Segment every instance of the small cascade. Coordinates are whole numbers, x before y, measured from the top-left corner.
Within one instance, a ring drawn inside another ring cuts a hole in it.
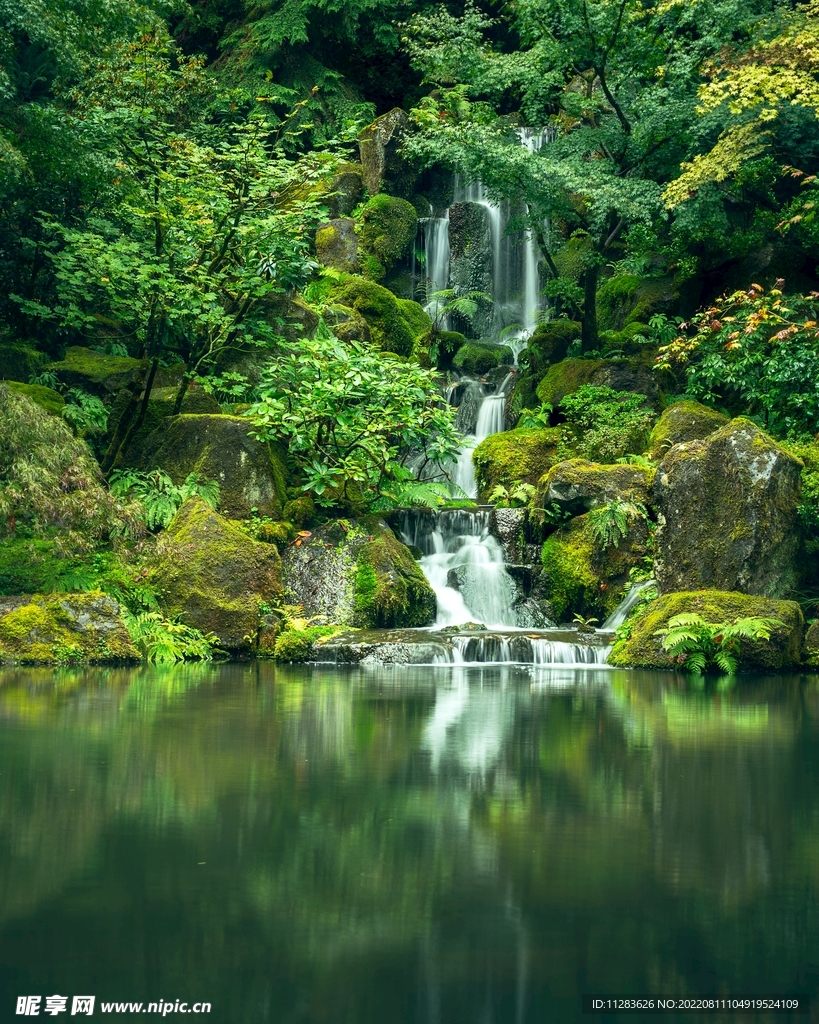
[[[582,665],[605,665],[611,647],[577,643],[570,640],[520,634],[510,635],[491,634],[479,636],[460,635],[452,637],[453,653],[453,664],[510,663],[540,665],[561,665],[565,666]]]
[[[639,601],[640,595],[650,588],[656,586],[656,581],[652,579],[641,583],[633,585],[624,598],[611,615],[606,619],[601,628],[607,631],[614,631],[625,622],[631,611]]]
[[[468,435],[451,476],[452,481],[468,498],[476,498],[478,489],[472,457],[474,449],[482,440],[505,429],[506,394],[514,376],[509,373],[494,394],[484,396],[478,409],[474,434]]]
[[[427,300],[424,306],[425,310],[434,322],[440,308],[440,301],[430,297],[435,293],[448,288],[450,268],[449,212],[447,208],[443,217],[434,217],[431,210],[429,217],[419,219],[420,229],[423,233],[423,248],[425,256],[425,273],[427,288]],[[449,324],[444,322],[441,327],[448,330]]]

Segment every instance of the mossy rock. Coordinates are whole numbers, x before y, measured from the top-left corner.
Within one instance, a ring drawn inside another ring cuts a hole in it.
[[[103,399],[110,399],[136,378],[141,371],[142,364],[139,360],[128,357],[107,355],[85,347],[74,346],[67,349],[63,360],[48,364],[46,369],[55,374],[60,382],[68,388],[80,388]]]
[[[703,590],[668,593],[651,602],[630,624],[631,636],[616,643],[609,658],[609,664],[622,667],[647,668],[679,668],[678,664],[662,647],[662,638],[655,635],[658,630],[665,628],[672,617],[685,613],[696,613],[710,623],[732,622],[739,618],[756,617],[778,619],[786,625],[773,628],[770,641],[741,640],[739,651],[739,665],[741,669],[761,669],[772,671],[791,668],[800,664],[803,626],[803,617],[799,605],[794,601],[776,600],[734,592]]]
[[[325,321],[332,329],[336,337],[345,342],[354,341],[369,345],[371,341],[371,333],[369,325],[362,315],[354,308],[335,303],[325,308],[324,317]]]
[[[301,545],[289,547],[283,558],[283,578],[288,601],[300,604],[306,617],[318,617],[337,625],[393,628],[429,625],[434,619],[436,605],[434,594],[408,548],[398,540],[386,524],[374,516],[359,519],[339,520],[318,528]]]
[[[361,271],[358,252],[359,241],[355,228],[355,222],[349,218],[338,218],[321,225],[317,229],[315,239],[316,257],[322,265],[347,273],[355,274]]]
[[[643,325],[656,313],[670,311],[679,297],[670,278],[644,279],[636,274],[618,274],[605,281],[598,290],[596,299],[599,330],[621,332],[631,323]]]
[[[365,276],[373,280],[379,280],[404,256],[408,254],[417,231],[417,213],[412,204],[404,199],[381,193],[373,196],[364,206],[357,228],[360,253],[359,260]]]
[[[307,495],[286,502],[284,509],[284,518],[300,528],[306,525],[314,518],[316,511],[313,498]]]
[[[648,552],[648,527],[644,520],[636,520],[630,524],[627,535],[615,546],[602,547],[594,537],[587,514],[575,518],[549,536],[543,544],[541,558],[546,578],[546,593],[558,621],[567,621],[574,613],[586,617],[596,617],[603,621],[613,612],[623,598],[629,579],[630,570],[643,564]]]
[[[282,598],[281,560],[275,545],[254,541],[213,510],[200,498],[194,497],[185,502],[166,531],[159,538],[148,575],[149,582],[158,590],[165,613],[205,632],[213,632],[219,639],[219,646],[234,653],[249,654],[255,649],[260,626],[259,603],[275,604]]]
[[[525,482],[536,485],[545,472],[553,465],[566,457],[567,435],[561,427],[541,429],[521,428],[492,435],[477,445],[473,453],[473,462],[476,468],[480,500],[485,501],[497,485],[509,486],[514,483]]]
[[[530,351],[529,362],[531,368],[545,367],[563,360],[571,343],[582,335],[582,324],[566,319],[560,318],[539,324],[530,337],[528,343]],[[537,361],[537,367],[533,364]]]
[[[28,382],[31,377],[37,374],[48,361],[48,357],[27,343],[20,341],[0,340],[0,380],[23,382]]]
[[[432,328],[432,320],[422,306],[413,300],[398,298],[397,303],[402,315],[413,333],[414,341],[418,342],[428,338]]]
[[[654,469],[622,464],[608,465],[591,462],[581,459],[574,459],[561,462],[551,468],[539,481],[536,499],[538,508],[547,508],[554,503],[565,509],[578,513],[618,498],[645,506],[649,504],[655,473]]]
[[[372,124],[363,129],[358,136],[360,158],[363,171],[363,181],[370,194],[374,196],[383,191],[407,198],[414,194],[419,172],[404,158],[401,148],[404,133],[409,117],[401,108],[394,108],[374,120]]]
[[[660,465],[655,479],[654,496],[658,519],[655,571],[661,593],[702,589],[743,592],[777,598],[785,596],[795,585],[798,543],[797,512],[802,464],[746,418],[737,418],[703,439],[675,445]]]
[[[140,661],[140,654],[132,643],[127,629],[120,616],[118,604],[110,597],[98,590],[81,594],[38,594],[0,599],[0,663],[40,664],[51,665],[77,663],[116,663]]]
[[[452,361],[452,367],[463,372],[481,376],[499,366],[506,365],[512,365],[514,358],[511,349],[504,345],[481,344],[472,342],[468,342],[458,349]]]
[[[163,426],[173,414],[179,387],[159,387],[153,386],[141,427],[133,433],[126,448],[121,452],[117,462],[117,468],[124,466],[143,466],[145,461],[145,446],[152,434]],[[221,414],[220,404],[213,396],[208,395],[200,386],[186,389],[183,399],[181,410],[184,415]],[[113,403],[108,425],[109,437],[113,433],[130,400],[130,394],[126,391],[117,396]]]
[[[410,356],[413,350],[415,335],[396,297],[387,289],[371,281],[359,277],[347,276],[331,292],[333,300],[356,311],[366,321],[370,331],[371,341],[377,348],[403,356]]]
[[[653,459],[662,459],[673,445],[707,437],[716,430],[724,426],[728,421],[727,417],[692,400],[684,400],[667,407],[663,412],[653,429],[648,442],[648,454]]]
[[[575,392],[584,385],[604,386],[616,391],[623,391],[646,395],[646,406],[658,408],[660,404],[660,395],[656,377],[650,362],[640,356],[619,360],[565,359],[549,368],[537,388],[537,397],[543,402],[557,409],[565,396]]]
[[[8,386],[12,391],[26,396],[50,414],[60,416],[65,405],[64,399],[56,390],[40,385],[26,384],[15,381],[8,381]]]
[[[277,445],[258,441],[248,435],[252,425],[247,418],[239,416],[199,414],[177,416],[166,420],[145,440],[141,461],[142,469],[162,468],[178,485],[191,473],[198,473],[206,479],[216,480],[220,486],[219,510],[231,518],[242,519],[250,517],[254,508],[262,515],[278,521],[282,518],[287,486],[287,468],[284,453]]]

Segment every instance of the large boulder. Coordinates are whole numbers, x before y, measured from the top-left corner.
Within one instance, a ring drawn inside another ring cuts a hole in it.
[[[195,497],[185,502],[166,531],[158,539],[149,578],[158,591],[165,614],[180,617],[186,624],[216,635],[222,648],[233,653],[250,653],[255,649],[262,622],[259,606],[280,601],[282,594],[280,555],[274,545],[254,541],[207,505],[202,499]]]
[[[489,293],[492,289],[492,251],[490,227],[487,208],[482,204],[471,202],[455,203],[450,207],[449,224],[450,266],[450,286],[459,292],[478,291]],[[473,332],[479,335],[490,334],[492,315],[480,310],[470,325]]]
[[[153,386],[141,426],[132,435],[127,446],[118,457],[117,466],[142,466],[148,469],[155,467],[145,464],[145,449],[146,443],[153,433],[163,427],[166,421],[173,416],[178,390],[176,386],[160,387]],[[221,408],[216,399],[206,393],[200,386],[186,388],[180,412],[187,415],[208,414],[221,414]],[[129,403],[131,397],[127,391],[120,393],[114,401],[109,419],[108,430],[112,433]]]
[[[185,414],[165,420],[143,443],[141,464],[144,469],[162,468],[178,485],[192,472],[199,473],[203,478],[215,480],[220,484],[220,511],[232,518],[249,518],[255,508],[260,516],[281,520],[286,496],[286,465],[283,453],[274,445],[257,441],[249,435],[251,425],[248,419],[239,416],[200,414]]]
[[[739,651],[740,668],[775,670],[790,668],[800,665],[803,623],[802,611],[796,602],[764,598],[733,592],[706,590],[693,592],[675,592],[664,595],[653,601],[635,618],[630,621],[630,636],[617,642],[609,658],[609,664],[623,667],[658,668],[676,668],[678,663],[662,648],[662,638],[656,635],[658,630],[665,628],[671,618],[684,613],[696,613],[709,623],[734,622],[737,618],[758,617],[779,620],[783,625],[773,627],[770,641],[741,640]]]
[[[661,593],[707,589],[780,597],[788,593],[796,581],[795,561],[799,539],[796,510],[799,498],[801,463],[748,420],[740,417],[703,439],[674,446],[660,465],[655,479],[654,499],[658,514],[655,572]]]
[[[133,662],[140,660],[139,652],[132,643],[127,629],[120,615],[118,603],[99,590],[81,594],[39,594],[0,598],[0,663],[44,664]]]
[[[394,108],[379,117],[358,135],[360,159],[363,170],[363,179],[367,190],[372,195],[385,191],[408,198],[412,193],[418,173],[408,165],[400,151],[404,131],[408,121],[408,115],[399,108]]]
[[[362,265],[364,277],[374,280],[380,280],[404,256],[408,254],[417,232],[417,214],[413,205],[406,200],[381,193],[373,196],[364,206],[357,228],[359,247],[358,262]]]
[[[360,270],[358,251],[359,241],[355,231],[355,222],[349,217],[334,219],[318,227],[315,240],[317,260],[323,265],[346,273],[357,274]]]
[[[609,465],[594,463],[579,458],[561,462],[551,468],[539,481],[536,500],[537,507],[545,509],[554,504],[578,514],[617,498],[644,505],[648,505],[655,471],[645,467],[623,464]]]
[[[493,434],[477,445],[473,453],[473,461],[479,486],[479,499],[485,501],[498,484],[509,488],[513,483],[526,482],[535,486],[546,471],[557,462],[566,457],[567,436],[561,427],[540,429],[522,428]]]
[[[692,400],[684,400],[670,405],[665,409],[651,432],[648,444],[648,455],[655,460],[661,460],[673,445],[699,439],[705,438],[728,422],[727,417]]]
[[[65,401],[60,393],[50,388],[41,385],[20,383],[15,381],[8,381],[7,386],[14,393],[26,396],[47,412],[53,415],[60,416],[65,406]]]
[[[557,409],[565,396],[575,392],[584,385],[602,386],[617,391],[630,392],[646,396],[646,404],[656,408],[661,403],[656,374],[649,363],[638,357],[614,360],[565,359],[550,366],[537,388],[537,397],[543,402]]]
[[[113,356],[80,346],[73,346],[68,348],[62,361],[50,363],[46,367],[66,388],[79,388],[107,401],[129,384],[136,380],[142,371],[143,364],[139,360],[125,356]]]
[[[415,339],[414,328],[408,321],[400,300],[386,288],[372,281],[350,275],[345,277],[332,290],[329,296],[333,302],[353,310],[365,320],[369,329],[372,344],[384,351],[406,356],[412,355]]]
[[[485,344],[470,342],[459,348],[452,362],[453,367],[464,372],[481,376],[500,366],[511,366],[513,362],[513,354],[511,349],[504,345]]]
[[[365,627],[396,628],[424,626],[433,622],[436,608],[435,596],[417,563],[406,546],[398,540],[386,524],[374,516],[356,520],[340,520],[321,527],[302,543],[288,547],[283,559],[283,579],[287,600],[302,606],[302,614],[308,618],[318,617],[331,624]]]
[[[37,373],[48,360],[47,356],[25,342],[2,339],[0,343],[0,380],[26,382]]]
[[[649,550],[649,529],[645,518],[635,518],[629,522],[627,534],[615,545],[603,546],[596,538],[588,515],[581,515],[552,533],[543,544],[541,559],[546,578],[546,591],[557,621],[567,621],[574,614],[597,617],[601,622],[612,613],[624,597],[632,569],[644,566]]]

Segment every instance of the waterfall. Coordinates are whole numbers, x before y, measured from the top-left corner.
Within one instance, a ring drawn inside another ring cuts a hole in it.
[[[611,615],[606,619],[601,628],[605,630],[615,630],[625,622],[630,612],[638,602],[641,594],[649,588],[656,586],[656,581],[652,579],[633,585],[624,598]]]
[[[470,498],[476,498],[478,489],[472,457],[474,449],[481,441],[494,434],[505,430],[506,393],[514,377],[510,372],[494,394],[484,396],[479,406],[474,434],[467,435],[456,464],[451,475],[452,483]]]
[[[419,220],[420,227],[423,232],[423,245],[425,257],[426,297],[424,309],[434,321],[441,305],[440,300],[431,298],[433,294],[447,288],[449,282],[450,254],[449,231],[449,210],[447,209],[443,217],[430,216]],[[448,323],[443,323],[444,330],[448,328]]]

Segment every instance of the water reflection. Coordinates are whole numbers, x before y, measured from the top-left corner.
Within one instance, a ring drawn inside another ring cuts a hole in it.
[[[23,992],[94,991],[103,999],[210,998],[217,1021],[529,1021],[578,1019],[581,991],[819,991],[819,747],[819,685],[798,677],[746,680],[729,692],[690,692],[676,676],[553,667],[339,669],[230,665],[161,670],[10,670],[0,676],[0,997],[6,1007]]]

